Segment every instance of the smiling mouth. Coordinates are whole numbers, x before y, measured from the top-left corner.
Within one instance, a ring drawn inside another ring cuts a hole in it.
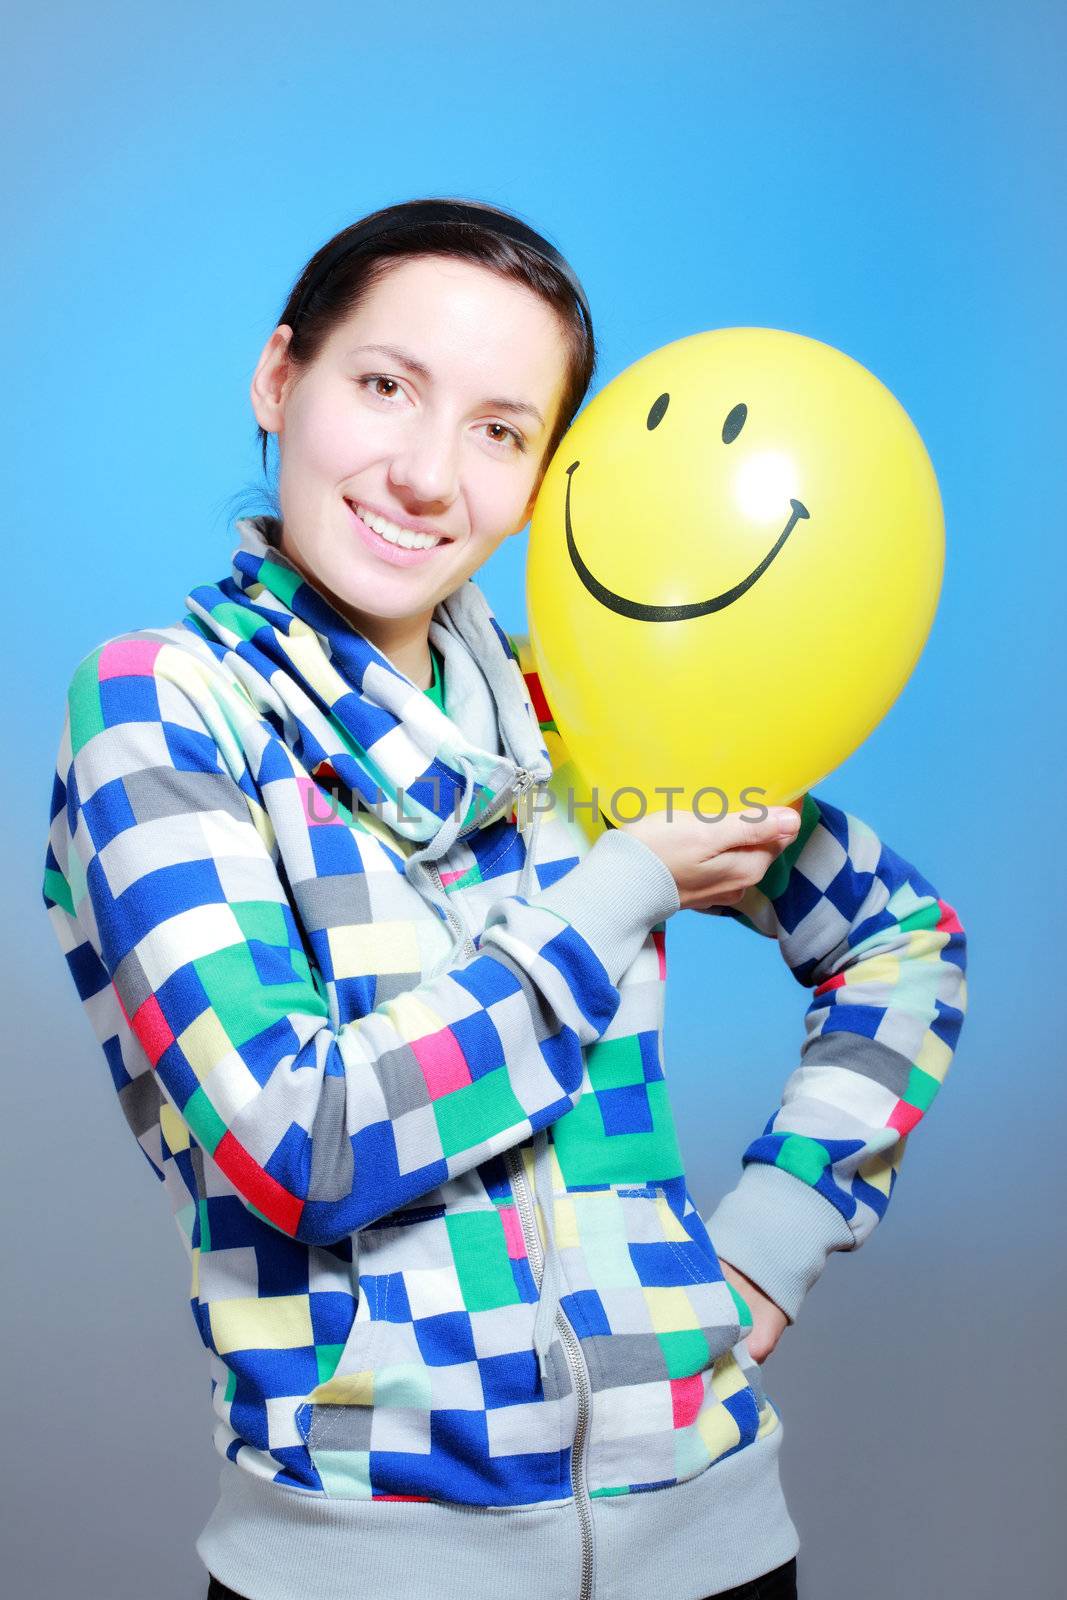
[[[769,567],[786,542],[798,520],[809,518],[810,514],[801,501],[791,498],[792,515],[774,544],[757,566],[738,584],[707,600],[677,605],[654,605],[631,600],[612,591],[599,581],[584,562],[577,548],[572,529],[570,500],[573,475],[581,462],[575,461],[567,470],[567,486],[565,500],[565,525],[568,552],[573,566],[584,586],[597,601],[619,615],[646,622],[671,622],[688,620],[724,609],[748,591]]]

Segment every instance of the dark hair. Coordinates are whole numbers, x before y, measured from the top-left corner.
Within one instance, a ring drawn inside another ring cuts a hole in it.
[[[595,370],[597,355],[590,311],[577,277],[561,255],[544,238],[514,214],[483,202],[449,199],[405,201],[373,212],[339,232],[312,256],[294,283],[276,324],[292,327],[288,354],[297,366],[311,363],[332,331],[399,259],[422,255],[447,255],[476,262],[529,288],[558,312],[567,345],[566,377],[557,417],[541,461],[545,467],[581,405]],[[260,426],[257,430],[265,473],[269,434]]]

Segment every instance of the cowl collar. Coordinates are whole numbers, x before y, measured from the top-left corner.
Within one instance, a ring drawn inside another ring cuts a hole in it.
[[[459,832],[498,815],[493,803],[500,793],[546,780],[552,774],[550,759],[521,669],[479,586],[470,578],[435,607],[428,635],[443,657],[447,712],[441,710],[318,591],[276,546],[280,528],[276,518],[261,515],[236,522],[239,539],[228,578],[194,588],[187,597],[188,624],[214,645],[224,647],[247,686],[250,672],[259,692],[288,723],[296,755],[311,774],[330,773],[373,808],[392,831],[427,847],[417,854],[434,859],[445,852]]]

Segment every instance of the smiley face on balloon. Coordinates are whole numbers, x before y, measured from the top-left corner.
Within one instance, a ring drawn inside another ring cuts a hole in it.
[[[576,764],[601,797],[636,789],[652,811],[707,791],[726,797],[699,800],[701,814],[788,802],[814,785],[858,746],[895,701],[921,653],[936,610],[944,564],[944,523],[935,473],[915,426],[894,396],[865,367],[821,341],[773,329],[731,328],[694,335],[657,350],[623,371],[590,402],[561,442],[542,483],[531,523],[527,593],[531,646],[556,726]],[[640,814],[638,801],[620,799],[617,818]]]

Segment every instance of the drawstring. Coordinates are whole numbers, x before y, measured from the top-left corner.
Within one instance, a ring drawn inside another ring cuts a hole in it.
[[[517,890],[518,895],[526,895],[535,883],[534,872],[536,840],[540,821],[540,809],[537,803],[539,793],[545,786],[544,782],[536,782],[530,797],[533,803],[532,810],[532,819],[529,811],[524,814],[527,796],[522,794],[518,800],[517,816],[519,833],[525,840],[526,852]]]
[[[548,1352],[553,1340],[562,1283],[561,1265],[555,1237],[554,1188],[548,1127],[540,1129],[532,1141],[535,1197],[542,1214],[544,1231],[544,1263],[534,1324],[533,1337],[543,1390],[550,1393]],[[535,846],[540,819],[539,792],[543,785],[537,784],[533,794],[533,816],[526,845],[526,854],[518,892],[525,895],[534,883]]]
[[[561,1283],[561,1269],[555,1237],[553,1179],[548,1131],[547,1127],[540,1130],[533,1138],[535,1196],[542,1213],[545,1238],[544,1263],[538,1303],[534,1323],[533,1339],[543,1388],[548,1391],[548,1352],[553,1340]]]
[[[422,866],[430,899],[444,910],[446,923],[452,930],[452,943],[449,950],[428,977],[438,976],[463,949],[466,937],[461,927],[454,926],[449,915],[450,902],[446,891],[437,889],[432,876],[425,867],[426,860],[436,861],[447,854],[466,818],[473,796],[474,768],[460,757],[464,778],[464,788],[460,806],[452,809],[435,836],[405,860],[404,875],[411,879],[415,868]]]
[[[474,784],[474,769],[461,759],[464,775],[464,787],[461,805],[450,812],[436,835],[405,860],[404,876],[411,877],[415,869],[429,861],[436,861],[448,853],[465,820],[472,801]],[[540,822],[540,810],[536,797],[548,780],[539,780],[534,784],[533,806],[524,813],[525,794],[517,796],[518,831],[526,840],[526,852],[517,890],[518,895],[526,895],[536,883],[534,873],[536,841]],[[448,914],[451,903],[446,891],[436,889],[431,875],[426,873],[427,890],[432,901],[446,912],[445,920],[453,927],[452,946],[430,976],[438,976],[464,948],[465,934],[452,924]]]
[[[553,1181],[548,1128],[543,1128],[532,1140],[535,1197],[543,1218],[544,1240],[544,1260],[533,1337],[543,1388],[549,1389],[548,1351],[553,1341],[562,1280],[560,1262],[555,1239]],[[537,835],[541,816],[538,795],[546,780],[535,783],[530,810],[523,812],[527,796],[519,794],[517,816],[519,833],[525,840],[526,852],[516,892],[525,896],[537,884],[534,873]],[[428,857],[435,860],[447,853],[467,814],[473,786],[473,771],[467,766],[462,807],[447,818],[437,836],[405,861],[405,875]],[[452,949],[439,966],[439,971],[451,962],[453,955],[464,943],[463,933],[455,931]],[[433,900],[447,909],[450,903],[446,892],[438,894],[430,877],[428,881]]]

